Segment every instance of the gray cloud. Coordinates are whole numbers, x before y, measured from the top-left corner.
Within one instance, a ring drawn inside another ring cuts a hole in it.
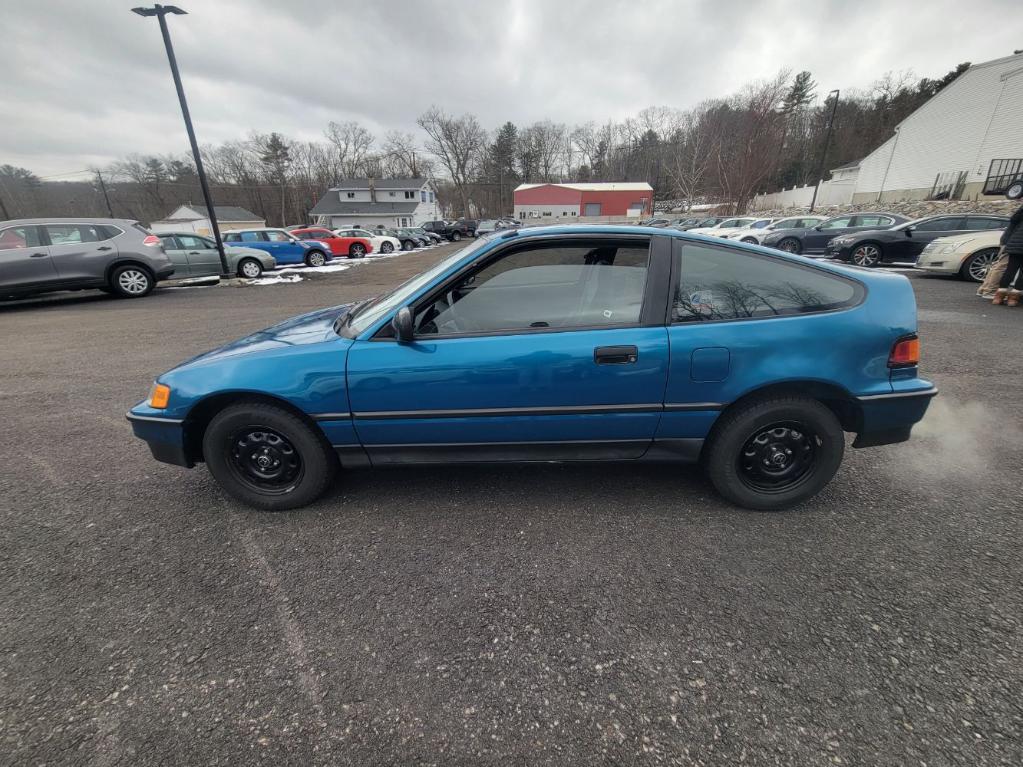
[[[736,0],[617,2],[510,0],[503,2],[437,2],[402,0],[374,3],[328,0],[282,3],[265,0],[181,0],[189,15],[171,18],[172,33],[200,140],[207,144],[245,137],[250,131],[276,130],[298,139],[317,139],[328,120],[359,120],[378,133],[393,128],[413,130],[416,117],[434,103],[453,113],[473,112],[490,128],[509,120],[520,124],[548,118],[570,123],[626,117],[649,105],[687,106],[732,92],[749,80],[772,76],[781,68],[811,70],[823,93],[833,88],[865,88],[885,72],[911,69],[919,76],[939,76],[963,60],[978,62],[1008,54],[1022,45],[1018,0],[900,2],[896,0],[851,3],[834,0],[799,3],[771,0],[753,4]],[[0,62],[5,85],[0,103],[0,162],[24,165],[42,175],[65,174],[129,154],[180,152],[187,146],[156,23],[131,14],[129,2],[67,0],[7,2]]]

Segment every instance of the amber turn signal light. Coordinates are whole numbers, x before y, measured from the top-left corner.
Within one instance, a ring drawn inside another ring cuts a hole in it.
[[[149,402],[150,407],[157,409],[163,409],[167,407],[169,401],[170,391],[169,387],[165,385],[156,383],[153,387],[150,395]]]
[[[900,339],[893,345],[888,362],[890,368],[908,367],[918,365],[920,357],[920,342],[918,337],[914,335]]]

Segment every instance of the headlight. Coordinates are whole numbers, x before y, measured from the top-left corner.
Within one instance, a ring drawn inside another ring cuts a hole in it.
[[[170,388],[164,384],[154,383],[149,396],[149,406],[155,409],[165,409],[168,405],[170,393]]]

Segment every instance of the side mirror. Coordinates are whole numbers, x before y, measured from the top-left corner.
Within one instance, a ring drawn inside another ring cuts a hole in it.
[[[820,225],[818,225],[814,227],[814,230],[820,232],[818,231],[822,231],[822,226]]]
[[[911,227],[907,227],[904,231],[906,236],[908,237],[912,237],[912,233],[914,229],[914,227],[910,226]]]
[[[412,315],[408,307],[401,307],[392,320],[392,327],[395,333],[395,337],[399,343],[408,343],[412,341],[414,332]]]

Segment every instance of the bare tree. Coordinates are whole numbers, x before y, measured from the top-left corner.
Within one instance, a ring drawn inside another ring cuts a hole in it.
[[[325,135],[335,150],[338,169],[343,177],[348,178],[357,177],[365,172],[365,164],[369,156],[374,140],[372,133],[357,122],[353,121],[338,123],[331,121],[325,131]]]
[[[480,125],[476,117],[470,114],[459,117],[449,116],[437,107],[432,108],[418,118],[417,123],[428,136],[426,149],[435,156],[447,172],[459,196],[463,215],[470,216],[469,186],[487,144],[487,133]]]
[[[386,135],[381,156],[382,171],[388,176],[399,177],[421,178],[430,172],[432,164],[425,156],[412,133],[397,131],[391,131]]]
[[[716,155],[716,142],[718,137],[712,132],[707,115],[710,105],[705,103],[688,112],[675,112],[673,125],[669,129],[667,141],[668,157],[666,171],[674,191],[683,202],[683,207],[688,211],[704,191],[707,177],[712,167],[712,160]]]

